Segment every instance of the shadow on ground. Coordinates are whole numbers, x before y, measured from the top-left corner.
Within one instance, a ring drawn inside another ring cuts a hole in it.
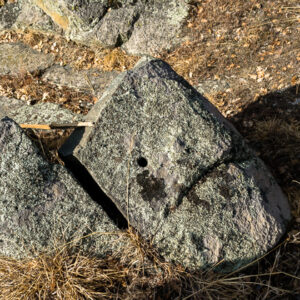
[[[281,185],[294,185],[300,187],[297,181],[300,181],[300,85],[296,85],[283,90],[267,94],[259,98],[240,113],[232,117],[230,120],[236,127],[243,136],[247,139],[249,144],[266,163],[270,168],[276,178]]]

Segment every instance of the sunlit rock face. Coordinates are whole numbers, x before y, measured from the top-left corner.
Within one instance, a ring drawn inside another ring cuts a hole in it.
[[[65,158],[73,158],[80,162],[133,226],[139,231],[141,235],[155,246],[166,260],[181,264],[190,269],[205,269],[223,260],[218,269],[225,272],[234,270],[263,254],[275,245],[284,233],[290,217],[290,210],[286,199],[276,182],[261,160],[257,158],[244,142],[243,138],[228,121],[224,119],[217,109],[177,74],[164,61],[143,57],[134,69],[118,76],[109,87],[85,119],[95,122],[95,127],[76,130],[60,151]]]
[[[100,206],[96,203],[90,197],[66,169],[60,165],[50,165],[40,154],[38,150],[32,142],[15,122],[8,118],[2,118],[0,124],[0,254],[15,258],[21,258],[34,256],[41,252],[48,252],[54,249],[55,245],[60,245],[77,239],[82,251],[101,257],[112,253],[117,246],[115,235],[99,234],[107,232],[115,232],[117,228]],[[92,232],[99,232],[86,238],[82,238]]]

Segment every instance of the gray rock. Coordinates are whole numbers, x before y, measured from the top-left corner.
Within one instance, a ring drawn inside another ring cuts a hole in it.
[[[154,241],[158,241],[159,248],[163,256],[167,256],[171,260],[193,268],[210,267],[224,260],[215,270],[226,272],[230,272],[239,268],[264,254],[277,243],[285,232],[287,225],[291,218],[289,207],[286,199],[281,190],[262,162],[257,158],[252,158],[241,162],[234,161],[226,164],[222,164],[210,172],[196,183],[183,198],[181,203],[169,212],[168,216],[162,219],[162,230],[157,231]],[[138,212],[140,208],[135,206]]]
[[[19,5],[20,7],[20,11],[15,21],[11,26],[12,29],[30,29],[32,30],[55,34],[62,34],[62,29],[58,25],[54,23],[50,16],[47,15],[42,9],[26,0],[18,0]]]
[[[132,33],[133,29],[133,25],[139,17],[140,11],[139,6],[130,6],[128,7],[124,7],[117,9],[111,9],[101,20],[97,26],[96,31],[96,36],[102,45],[106,47],[113,48],[121,45],[128,41]]]
[[[63,166],[59,165],[51,165],[43,159],[36,148],[15,122],[7,118],[0,120],[0,241],[0,254],[16,258],[32,256],[38,251],[48,251],[52,250],[55,240],[61,241],[63,239],[67,242],[73,239],[82,237],[92,232],[100,232],[82,240],[80,247],[84,251],[101,257],[109,253],[117,246],[116,241],[117,236],[112,234],[101,234],[101,232],[115,232],[117,228],[98,204],[94,202]]]
[[[11,116],[9,115],[12,111],[13,112],[20,108],[24,105],[26,105],[25,102],[13,98],[3,97],[5,96],[0,96],[0,119],[1,119],[6,116]]]
[[[2,97],[0,95],[0,118],[7,117],[14,119],[14,121],[20,124],[22,123],[33,124],[40,124],[61,123],[74,122],[83,120],[83,116],[74,113],[66,109],[62,108],[58,105],[53,103],[40,103],[33,105],[27,105],[26,102],[12,98]]]
[[[44,70],[50,66],[54,63],[54,55],[50,54],[43,54],[37,51],[30,48],[22,43],[8,43],[6,44],[0,44],[0,75],[17,75],[24,72],[38,72]]]
[[[19,15],[21,11],[21,8],[20,3],[16,2],[12,3],[7,3],[3,6],[0,6],[0,31],[2,30],[9,29],[15,22]]]
[[[147,54],[156,54],[165,49],[170,49],[174,46],[182,41],[182,37],[180,34],[183,27],[183,24],[188,15],[188,6],[185,1],[168,0],[166,1],[154,1],[149,2],[139,19],[135,22],[130,39],[122,47],[127,53],[136,55]]]
[[[87,120],[96,122],[95,127],[77,130],[61,149],[61,154],[67,157],[76,157],[87,169],[104,192],[112,199],[123,214],[140,233],[145,238],[150,240],[167,260],[182,264],[191,269],[206,268],[224,258],[224,264],[220,266],[222,272],[236,269],[273,247],[285,230],[286,224],[290,217],[288,204],[280,189],[262,163],[253,154],[244,143],[243,139],[230,123],[203,97],[165,63],[159,60],[143,58],[133,70],[122,74],[115,80],[87,116]],[[242,235],[240,231],[247,229],[252,230]]]
[[[58,1],[46,0],[42,1],[34,0],[28,0],[34,5],[36,5],[52,18],[53,21],[63,29],[66,37],[72,40],[78,41],[85,44],[92,45],[97,44],[106,47],[112,47],[124,45],[124,49],[132,54],[152,54],[164,49],[169,49],[173,46],[181,41],[180,35],[183,25],[188,14],[189,6],[185,0],[173,0],[161,1],[153,0],[149,1],[143,0],[134,0],[114,1],[102,0],[96,1],[88,0],[84,1],[78,0],[62,0]]]
[[[101,96],[104,91],[109,84],[119,73],[115,71],[110,72],[100,71],[95,69],[85,70],[75,70],[68,66],[64,67],[56,65],[47,70],[43,75],[42,79],[61,86],[66,86],[70,88],[78,89],[82,92],[94,93],[97,97]]]

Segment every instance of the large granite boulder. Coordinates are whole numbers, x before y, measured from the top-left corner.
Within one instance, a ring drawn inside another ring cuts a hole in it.
[[[29,8],[29,4],[38,8],[51,18],[53,22],[63,30],[66,37],[70,39],[91,45],[97,44],[106,47],[112,47],[123,46],[125,50],[132,54],[153,54],[164,49],[168,49],[182,41],[181,34],[185,20],[188,16],[189,6],[185,0],[169,0],[163,1],[153,0],[149,1],[143,0],[127,0],[121,1],[99,0],[95,1],[89,0],[84,1],[78,0],[60,0],[56,1],[48,0],[22,0],[22,10],[15,22],[14,27],[26,27],[26,21],[28,18],[28,27],[34,28],[35,23],[40,23],[39,29],[53,32],[58,31],[50,24],[47,25],[47,20],[37,11],[33,14],[33,10]]]
[[[93,201],[66,169],[60,165],[51,165],[43,159],[36,148],[15,122],[8,118],[3,118],[0,122],[0,244],[0,254],[16,258],[28,257],[35,254],[35,251],[52,251],[55,241],[67,241],[85,236],[92,232],[99,232],[81,240],[81,250],[99,256],[103,256],[114,250],[117,246],[116,240],[118,236],[106,232],[113,233],[118,229],[103,210],[100,205]]]
[[[287,200],[273,178],[264,165],[245,144],[243,139],[231,124],[212,105],[166,64],[162,61],[144,57],[134,69],[120,75],[115,80],[87,116],[87,120],[96,122],[94,127],[76,130],[60,151],[65,158],[78,160],[134,227],[155,246],[166,260],[181,264],[191,269],[207,268],[222,260],[218,268],[222,271],[232,271],[261,255],[274,246],[285,232],[287,224],[290,219],[290,212]]]

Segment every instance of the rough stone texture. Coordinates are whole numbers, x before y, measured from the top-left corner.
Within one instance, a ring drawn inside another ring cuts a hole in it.
[[[20,73],[27,72],[36,72],[44,70],[50,66],[54,63],[54,56],[51,54],[43,54],[21,43],[9,43],[5,44],[0,44],[0,75],[16,75]]]
[[[20,3],[16,2],[14,3],[7,3],[3,6],[0,6],[0,31],[2,30],[9,29],[15,22],[19,15],[21,11],[21,8]]]
[[[291,217],[289,208],[286,199],[279,187],[262,162],[257,158],[252,158],[241,162],[231,162],[227,164],[222,164],[210,172],[191,188],[178,207],[170,211],[166,221],[162,219],[163,224],[154,239],[159,241],[159,246],[163,255],[174,261],[178,261],[178,256],[183,264],[192,267],[210,267],[224,259],[224,263],[216,269],[225,272],[229,272],[250,262],[257,257],[261,256],[277,243],[284,233]],[[171,237],[166,239],[167,234]]]
[[[286,224],[290,217],[287,201],[272,177],[261,162],[255,158],[233,126],[204,98],[165,63],[159,60],[143,58],[133,70],[120,75],[113,83],[87,116],[87,120],[96,122],[95,127],[75,131],[67,143],[61,148],[61,154],[65,156],[73,155],[81,162],[94,178],[105,193],[111,198],[126,217],[128,208],[130,222],[146,239],[150,239],[166,259],[181,264],[191,269],[205,268],[224,258],[224,264],[220,266],[222,271],[233,270],[255,258],[274,246],[285,230]],[[127,200],[127,186],[129,191],[129,200]]]
[[[95,93],[97,97],[101,96],[104,91],[109,84],[119,73],[115,71],[109,72],[105,72],[94,69],[86,70],[75,70],[68,66],[64,67],[55,65],[47,70],[43,75],[42,79],[61,86],[65,86],[77,89],[83,92]]]
[[[185,0],[169,0],[163,1],[153,0],[149,1],[143,0],[132,0],[116,1],[100,0],[96,1],[90,0],[59,0],[55,1],[49,0],[28,0],[31,4],[35,5],[44,11],[58,26],[64,30],[64,33],[67,38],[87,44],[92,45],[96,44],[107,47],[112,47],[124,45],[124,49],[132,54],[153,54],[163,49],[168,49],[183,40],[179,36],[188,13],[189,6]]]
[[[11,26],[14,29],[30,29],[38,31],[43,31],[49,33],[58,34],[62,34],[62,29],[57,25],[53,21],[50,16],[47,15],[42,9],[26,0],[18,0],[20,11],[15,21]]]
[[[52,103],[40,103],[33,105],[27,105],[26,102],[12,98],[2,97],[0,95],[0,118],[7,117],[14,119],[14,121],[20,124],[22,123],[33,124],[49,124],[53,122],[61,123],[68,122],[72,122],[84,120],[82,115],[75,114],[68,110],[60,107],[59,105]]]
[[[73,236],[81,237],[92,232],[113,232],[117,230],[116,226],[112,223],[100,206],[93,201],[66,170],[62,165],[51,165],[42,158],[36,148],[14,121],[5,117],[0,122],[0,238],[0,254],[17,258],[34,255],[33,249],[40,251],[51,250],[55,239],[61,240],[63,238],[67,241],[72,240]],[[116,236],[98,234],[82,240],[81,250],[100,256],[107,254],[116,246]]]
[[[163,49],[168,49],[182,41],[182,37],[179,36],[185,19],[188,15],[188,5],[183,1],[179,1],[169,0],[167,1],[151,1],[145,8],[139,19],[135,22],[133,30],[129,40],[121,47],[130,54],[154,54],[159,52]]]
[[[22,101],[13,98],[3,97],[5,96],[0,96],[0,119],[1,119],[6,116],[10,116],[8,115],[20,108],[24,105],[26,105],[26,103]]]
[[[103,46],[112,48],[116,46],[120,46],[128,41],[132,33],[134,24],[139,17],[140,12],[140,8],[137,6],[131,6],[127,7],[123,7],[118,9],[113,9],[106,13],[97,26],[96,31],[96,36],[97,38]]]

